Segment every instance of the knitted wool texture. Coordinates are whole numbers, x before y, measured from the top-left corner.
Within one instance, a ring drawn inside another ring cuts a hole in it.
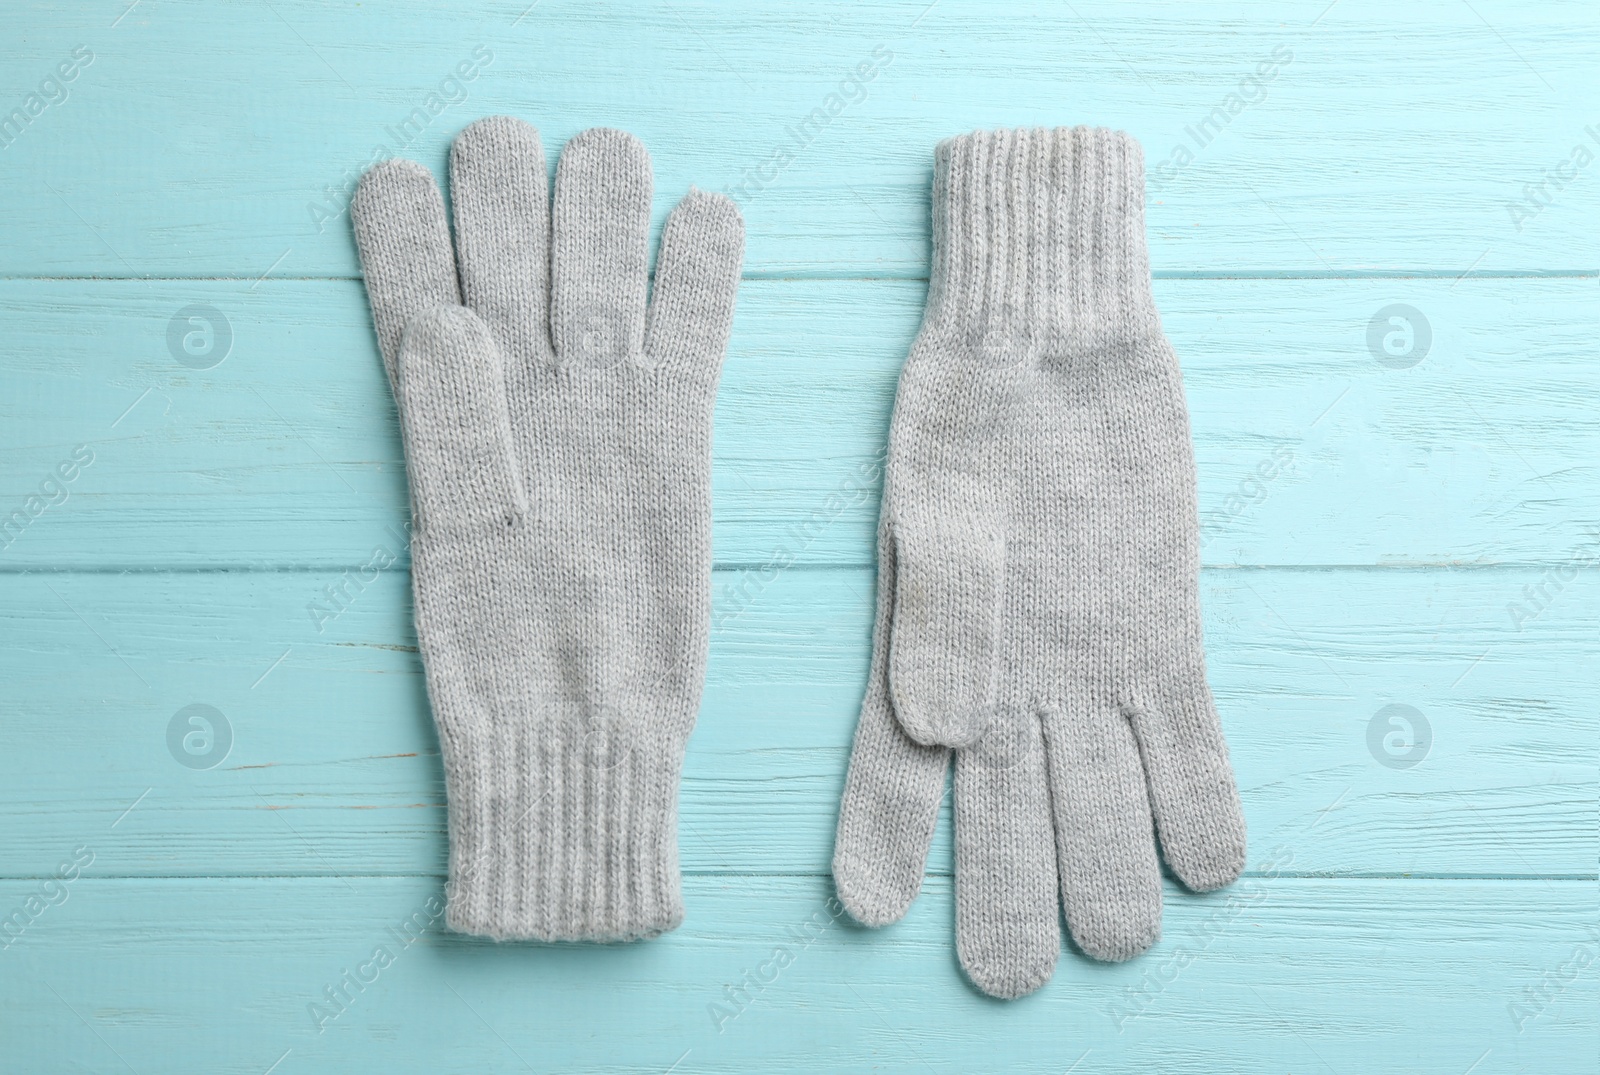
[[[917,895],[952,755],[958,950],[963,968],[979,988],[1000,998],[1026,995],[1051,977],[1060,948],[1057,890],[1073,938],[1092,957],[1121,961],[1149,947],[1160,934],[1161,884],[1156,837],[1173,872],[1193,890],[1231,883],[1245,863],[1245,829],[1226,747],[1206,680],[1197,589],[1199,558],[1194,468],[1180,372],[1154,307],[1144,238],[1142,158],[1133,138],[1101,128],[980,132],[943,142],[935,152],[933,266],[924,323],[899,379],[878,535],[879,575],[874,653],[840,814],[833,868],[840,898],[854,917],[870,926],[897,920]]]
[[[647,321],[647,243],[653,179],[646,149],[624,132],[594,128],[571,139],[560,157],[552,215],[543,152],[535,129],[502,116],[474,123],[457,138],[449,159],[457,236],[454,254],[441,195],[427,169],[401,159],[377,165],[364,178],[350,207],[376,328],[401,417],[415,524],[412,554],[416,625],[444,761],[451,821],[447,921],[454,930],[502,939],[621,940],[655,935],[680,924],[683,914],[676,834],[677,789],[685,746],[699,703],[708,646],[711,560],[709,478],[712,411],[744,249],[742,221],[728,199],[692,190],[666,222]]]

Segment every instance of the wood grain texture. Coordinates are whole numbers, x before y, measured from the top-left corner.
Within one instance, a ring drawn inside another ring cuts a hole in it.
[[[1165,323],[1185,367],[1209,565],[1567,563],[1600,543],[1600,410],[1593,405],[1594,323],[1600,320],[1600,291],[1591,280],[1171,280],[1157,283]],[[9,341],[6,394],[0,396],[0,519],[18,509],[77,444],[89,445],[95,461],[53,506],[0,550],[0,567],[357,566],[393,537],[407,510],[401,442],[359,283],[123,282],[0,282],[0,337]],[[761,565],[781,553],[806,564],[870,564],[879,488],[876,462],[885,442],[896,377],[919,320],[925,285],[898,281],[750,281],[743,287],[716,412],[714,488],[715,556],[722,565]],[[196,370],[176,362],[166,340],[170,319],[193,303],[211,305],[231,326],[232,350],[214,369]],[[1419,364],[1402,370],[1379,364],[1368,347],[1368,324],[1392,303],[1408,303],[1426,319],[1432,340]]]
[[[1600,182],[1571,182],[1519,230],[1508,207],[1589,138],[1584,127],[1600,121],[1591,75],[1600,26],[1588,0],[1387,3],[1377,0],[1189,4],[1178,0],[1097,6],[1026,2],[999,11],[981,0],[891,0],[765,5],[696,0],[643,4],[548,0],[523,18],[527,0],[487,0],[462,12],[424,2],[332,6],[316,0],[221,6],[195,0],[141,5],[113,28],[118,3],[37,8],[33,31],[3,52],[5,98],[18,100],[78,45],[95,54],[63,103],[46,109],[0,157],[8,183],[8,240],[0,250],[0,274],[68,276],[354,276],[355,252],[339,214],[357,174],[376,155],[407,154],[441,170],[449,139],[474,116],[509,112],[541,125],[550,154],[584,126],[616,125],[639,134],[656,158],[656,223],[690,185],[728,189],[788,146],[795,160],[747,201],[751,273],[925,274],[926,193],[933,142],[978,126],[1091,123],[1127,129],[1144,142],[1152,171],[1184,145],[1196,158],[1150,196],[1155,269],[1163,272],[1594,271],[1592,239]],[[809,141],[797,129],[878,48],[893,58]],[[457,90],[440,84],[481,48],[494,57]],[[1268,82],[1240,89],[1277,50],[1292,56]],[[436,93],[441,112],[401,126]]]
[[[1600,1050],[1600,688],[1593,677],[1600,627],[1595,235],[1600,235],[1600,12],[1590,0],[1022,3],[940,0],[747,4],[715,0],[474,0],[474,4],[21,0],[0,44],[0,812],[0,1072],[847,1072],[1593,1072]],[[925,290],[930,153],[936,140],[980,126],[1076,123],[1123,127],[1144,142],[1155,293],[1183,367],[1200,477],[1208,661],[1251,827],[1248,877],[1209,897],[1169,888],[1163,941],[1144,958],[1110,967],[1065,949],[1054,982],[1018,1004],[991,1002],[963,982],[953,953],[948,816],[936,837],[925,890],[903,923],[879,932],[832,919],[827,868],[839,789],[867,666],[879,453]],[[473,118],[504,111],[539,125],[549,157],[583,127],[625,127],[654,153],[656,227],[691,184],[739,196],[750,233],[744,284],[715,419],[715,641],[681,797],[688,922],[676,934],[629,946],[495,946],[441,932],[429,914],[446,864],[442,777],[410,617],[404,463],[344,213],[353,182],[371,159],[403,153],[442,173],[449,140]],[[234,740],[215,768],[187,768],[168,740],[175,713],[198,702],[224,714]],[[232,339],[220,364],[173,351],[174,315],[196,303],[221,313]],[[1396,304],[1429,341],[1411,366],[1373,351]],[[382,945],[394,958],[364,989],[339,985]],[[1391,706],[1429,732],[1414,766]],[[64,887],[52,879],[79,849],[93,859]]]
[[[690,877],[684,927],[651,943],[616,946],[494,945],[426,929],[434,884],[412,878],[94,880],[93,867],[5,953],[0,1003],[27,1035],[6,1044],[15,1071],[169,1071],[199,1056],[212,1074],[258,1075],[280,1060],[278,1071],[801,1072],[860,1070],[1079,1072],[1269,1073],[1315,1071],[1458,1075],[1476,1061],[1494,1071],[1583,1072],[1600,1041],[1591,1016],[1600,996],[1595,974],[1571,969],[1600,950],[1592,882],[1396,880],[1262,878],[1201,900],[1170,892],[1162,947],[1142,960],[1109,966],[1065,950],[1051,987],[1018,1003],[993,1002],[963,984],[949,938],[953,909],[947,880],[932,878],[904,921],[883,931],[864,930],[829,915],[830,887],[821,878]],[[27,885],[0,883],[0,908],[27,896]],[[371,984],[340,985],[347,972]]]
[[[0,805],[13,822],[0,832],[0,860],[8,873],[42,877],[84,832],[101,831],[148,790],[97,860],[102,871],[129,875],[394,873],[444,870],[443,781],[410,622],[409,579],[392,570],[349,597],[347,610],[318,628],[308,609],[337,578],[317,572],[14,576],[10,603],[0,615],[0,668],[16,708],[14,745],[0,760]],[[1519,630],[1506,608],[1541,578],[1534,570],[1409,571],[1207,571],[1203,594],[1212,682],[1241,784],[1255,853],[1286,841],[1296,852],[1296,873],[1584,877],[1593,873],[1600,700],[1589,666],[1597,583],[1584,575]],[[867,569],[799,570],[744,589],[738,572],[718,572],[713,645],[704,702],[688,754],[681,808],[683,864],[694,872],[826,873],[845,761],[866,676],[874,587]],[[217,707],[233,727],[234,747],[218,767],[196,773],[176,763],[165,735],[175,713],[196,702]],[[1412,705],[1432,727],[1431,747],[1414,768],[1389,768],[1369,744],[1369,723],[1389,704]],[[948,837],[939,836],[933,869],[948,870]]]

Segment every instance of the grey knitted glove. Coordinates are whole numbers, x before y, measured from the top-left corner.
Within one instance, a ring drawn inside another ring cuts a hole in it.
[[[833,870],[841,900],[858,921],[877,926],[901,917],[920,888],[951,755],[954,759],[956,932],[961,963],[977,987],[1000,998],[1024,995],[1050,979],[1060,948],[1057,884],[1072,937],[1091,957],[1121,961],[1147,948],[1159,935],[1162,891],[1155,836],[1172,871],[1193,890],[1231,883],[1245,863],[1245,829],[1226,747],[1206,680],[1197,589],[1199,559],[1193,461],[1179,368],[1154,308],[1144,239],[1142,162],[1138,144],[1124,133],[1077,128],[980,132],[941,143],[934,171],[934,259],[924,324],[901,374],[893,420],[879,533],[878,608],[872,665],[841,808]]]
[[[375,324],[401,417],[416,530],[412,549],[416,625],[443,756],[449,800],[450,846],[447,923],[455,930],[502,939],[620,940],[654,935],[679,925],[683,915],[676,832],[678,776],[701,693],[709,637],[711,420],[742,258],[743,222],[727,198],[692,190],[666,222],[647,325],[647,245],[653,180],[646,149],[626,132],[593,128],[571,139],[559,160],[552,226],[544,156],[535,129],[506,117],[468,126],[453,145],[450,164],[457,236],[454,256],[442,198],[427,169],[400,159],[377,165],[365,176],[350,207]]]

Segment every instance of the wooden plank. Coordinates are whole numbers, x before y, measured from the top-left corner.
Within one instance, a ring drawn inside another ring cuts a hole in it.
[[[1169,280],[1156,285],[1167,328],[1183,362],[1196,445],[1207,564],[1549,563],[1591,557],[1600,520],[1600,414],[1590,403],[1600,294],[1590,281],[1554,280]],[[11,281],[0,283],[0,335],[9,345],[0,369],[0,520],[35,509],[39,516],[5,530],[0,567],[359,566],[381,545],[404,557],[394,535],[407,512],[402,452],[360,285],[354,282],[143,282]],[[922,284],[879,281],[751,281],[744,287],[716,414],[715,549],[721,565],[761,565],[781,554],[805,563],[870,564],[878,500],[877,459],[885,442],[896,377],[921,315]],[[226,320],[230,351],[214,369],[195,369],[176,360],[167,337],[174,316],[194,303],[211,307]],[[1399,369],[1375,360],[1367,335],[1376,313],[1401,302],[1427,320],[1429,343],[1417,366]],[[81,444],[94,461],[62,489],[46,483]]]
[[[378,10],[306,0],[220,7],[200,2],[147,5],[116,20],[100,5],[66,7],[33,0],[12,13],[30,32],[0,52],[0,104],[21,107],[62,62],[76,72],[0,150],[9,204],[0,276],[352,276],[355,256],[343,215],[352,182],[372,159],[401,152],[441,169],[448,140],[475,116],[509,112],[543,125],[551,153],[583,126],[616,125],[638,133],[656,156],[656,222],[689,186],[744,190],[752,274],[919,275],[925,272],[926,192],[934,143],[982,125],[1091,123],[1128,129],[1144,141],[1152,175],[1150,217],[1156,270],[1174,273],[1592,271],[1600,189],[1579,152],[1600,153],[1593,101],[1583,101],[1600,35],[1600,13],[1586,0],[1525,5],[1509,1],[1322,4],[1142,2],[1090,10],[1038,1],[1012,6],[1002,21],[980,0],[744,5],[678,0],[666,7],[549,0],[530,18],[523,0],[478,3],[470,15],[417,0]]]
[[[0,871],[34,877],[49,871],[63,848],[94,838],[101,870],[127,875],[344,874],[442,872],[445,848],[442,776],[411,625],[407,575],[396,568],[363,585],[318,572],[12,575],[0,619],[0,658],[9,746],[0,758]],[[1536,571],[1279,570],[1206,572],[1203,594],[1211,675],[1251,825],[1252,864],[1279,843],[1294,849],[1297,872],[1376,875],[1593,876],[1600,744],[1600,694],[1590,670],[1599,584],[1591,570],[1564,582]],[[688,754],[682,797],[681,856],[690,872],[826,873],[837,807],[869,655],[872,579],[867,569],[793,569],[772,579],[718,573],[715,632],[704,702]],[[231,727],[231,749],[209,769],[191,768],[168,734],[183,709],[212,705]],[[1416,763],[1391,706],[1431,733]],[[313,615],[332,585],[348,593],[338,616]],[[1546,599],[1519,624],[1509,611],[1542,585]],[[938,836],[932,870],[948,870],[948,836]]]
[[[21,1072],[606,1071],[1406,1072],[1591,1071],[1600,1052],[1599,691],[1593,676],[1600,524],[1593,242],[1600,220],[1600,118],[1592,90],[1600,11],[1590,0],[1113,4],[901,0],[741,6],[713,0],[339,4],[17,0],[0,51],[0,174],[8,198],[0,262],[0,589],[0,1070]],[[954,958],[948,816],[937,835],[924,893],[901,925],[871,932],[837,919],[827,874],[835,812],[868,659],[877,457],[924,293],[930,153],[937,139],[981,126],[1079,122],[1128,128],[1147,147],[1150,246],[1165,323],[1185,367],[1205,526],[1203,593],[1211,674],[1251,824],[1247,878],[1208,897],[1169,888],[1163,941],[1144,959],[1107,967],[1065,949],[1055,980],[1033,999],[999,1005],[964,984]],[[403,462],[343,210],[367,162],[401,152],[442,173],[449,139],[472,118],[503,111],[540,124],[549,153],[592,123],[634,130],[656,158],[655,226],[690,184],[736,191],[750,227],[746,280],[718,409],[715,465],[716,628],[704,702],[687,760],[680,819],[689,921],[667,938],[626,946],[498,946],[441,933],[432,913],[445,864],[444,792],[409,612]],[[178,743],[188,706],[215,706],[232,741],[212,769]],[[232,339],[223,362],[183,352],[191,303],[221,311]],[[792,133],[863,62],[873,74],[802,147]],[[1398,304],[1429,341],[1415,365],[1381,346],[1423,338],[1388,318]],[[382,945],[391,958],[363,988],[340,984]],[[74,882],[51,880],[74,855],[90,858]]]
[[[1595,890],[1592,882],[1331,880],[1267,877],[1204,899],[1170,891],[1163,940],[1147,955],[1121,965],[1096,964],[1066,949],[1051,983],[1030,999],[1006,1005],[982,997],[961,979],[953,953],[949,883],[933,879],[902,924],[877,932],[834,919],[830,885],[818,878],[690,877],[685,926],[652,942],[615,946],[493,945],[429,929],[435,878],[99,880],[95,862],[1,954],[0,1011],[8,1062],[17,1071],[199,1071],[253,1075],[322,1071],[771,1072],[914,1070],[1032,1072],[1157,1070],[1176,1073],[1319,1071],[1459,1075],[1477,1062],[1490,1071],[1589,1071],[1600,1039]],[[0,883],[0,909],[23,903],[38,882]]]

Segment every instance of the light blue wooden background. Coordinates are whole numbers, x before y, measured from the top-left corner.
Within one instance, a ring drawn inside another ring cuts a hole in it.
[[[0,109],[44,105],[0,152],[0,515],[38,509],[0,551],[0,913],[17,922],[0,952],[0,1068],[6,1072],[715,1071],[1595,1072],[1600,1061],[1600,920],[1596,885],[1600,507],[1600,160],[1600,10],[1590,1],[993,4],[967,0],[724,4],[705,2],[245,3],[95,2],[9,4],[0,46]],[[947,831],[923,895],[903,924],[875,933],[827,917],[832,824],[867,661],[876,488],[856,484],[884,442],[897,371],[918,321],[927,265],[927,187],[934,141],[979,126],[1082,122],[1125,127],[1146,144],[1156,293],[1185,369],[1207,529],[1203,591],[1212,675],[1251,825],[1251,871],[1234,889],[1202,898],[1171,890],[1163,942],[1131,964],[1101,966],[1067,950],[1051,985],[1017,1004],[987,1001],[962,981],[953,955]],[[343,213],[352,181],[371,158],[402,151],[441,171],[450,137],[474,117],[504,111],[537,123],[550,151],[590,124],[633,130],[655,155],[657,222],[690,185],[733,187],[875,50],[891,58],[783,173],[747,200],[747,272],[717,412],[715,507],[719,623],[681,797],[688,922],[664,939],[622,947],[495,946],[430,930],[409,946],[392,933],[440,890],[446,848],[440,766],[408,613],[402,455]],[[176,712],[213,705],[232,728],[230,753],[210,769],[181,765],[166,735]],[[168,324],[191,303],[214,307],[232,333],[224,360],[176,359]],[[1429,339],[1405,361],[1378,362],[1368,325],[1389,304],[1412,306]],[[379,977],[336,1007],[325,993],[385,946]],[[376,557],[381,564],[324,623],[310,609]],[[1236,116],[1203,148],[1188,132],[1236,93]],[[1409,705],[1432,732],[1411,749],[1383,708]],[[792,958],[774,981],[730,998],[782,946]],[[49,480],[75,451],[93,454],[68,483]],[[780,551],[799,563],[770,581],[758,569]]]

